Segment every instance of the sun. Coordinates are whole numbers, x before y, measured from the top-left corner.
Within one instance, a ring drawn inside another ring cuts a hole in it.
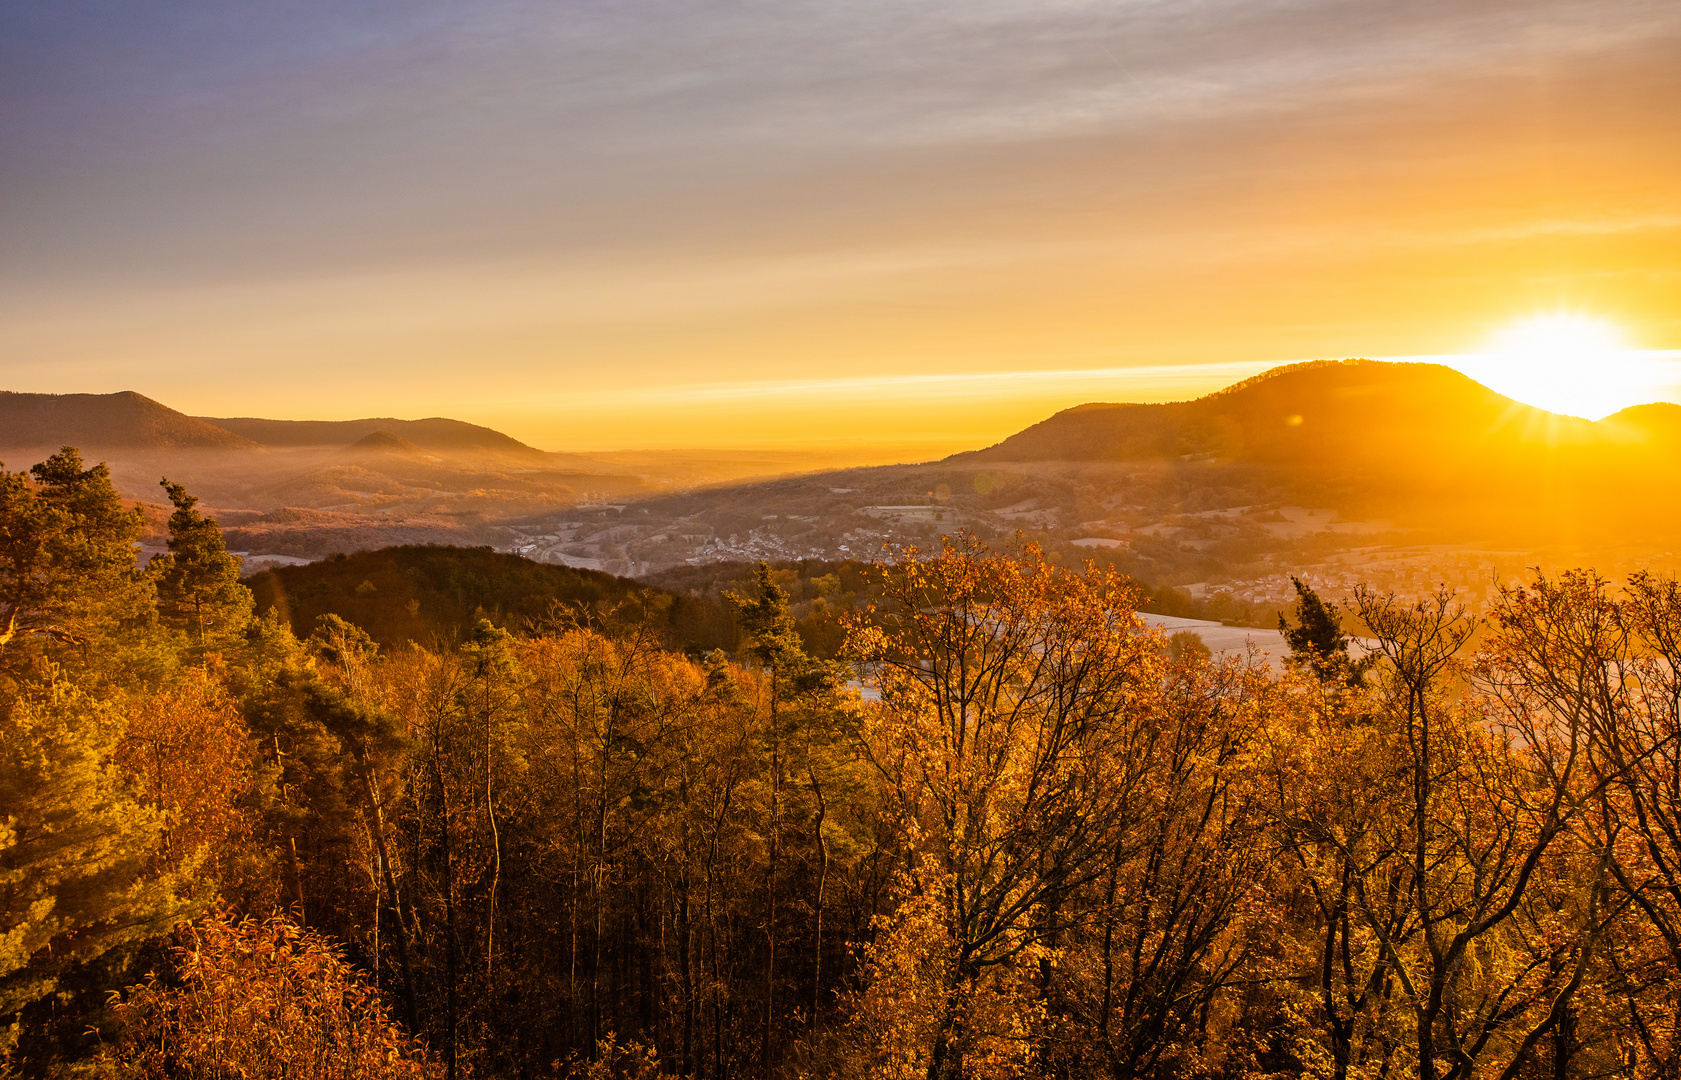
[[[1653,376],[1647,359],[1629,346],[1619,327],[1606,320],[1578,313],[1548,313],[1522,318],[1495,332],[1484,351],[1464,358],[1463,371],[1492,389],[1518,401],[1553,412],[1596,420],[1633,404],[1651,400]]]

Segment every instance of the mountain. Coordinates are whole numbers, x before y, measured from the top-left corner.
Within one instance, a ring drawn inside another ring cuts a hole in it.
[[[340,447],[378,433],[396,437],[425,450],[455,454],[497,454],[502,456],[546,459],[546,453],[490,428],[451,419],[438,417],[415,420],[380,418],[339,421],[303,420],[275,420],[247,417],[225,418],[199,417],[201,421],[228,430],[264,446],[280,448],[321,447]]]
[[[637,575],[725,561],[866,559],[908,543],[925,550],[943,534],[969,529],[990,542],[1013,543],[1019,531],[1046,545],[1067,545],[1063,557],[1119,559],[1126,573],[1165,584],[1206,582],[1240,572],[1260,576],[1267,565],[1309,565],[1330,552],[1425,545],[1474,545],[1508,553],[1520,570],[1539,548],[1669,558],[1681,530],[1681,406],[1644,405],[1595,423],[1522,405],[1443,365],[1352,360],[1284,366],[1197,400],[1163,404],[1088,404],[1061,412],[990,447],[928,463],[820,472],[752,483],[656,493],[630,504],[523,523],[514,547],[536,557]],[[1284,602],[1294,595],[1287,576],[1266,570],[1285,591]],[[1479,568],[1464,579],[1486,588]]]
[[[257,443],[223,427],[178,412],[133,391],[105,394],[43,394],[0,391],[0,445],[9,448],[75,446],[85,451],[113,449],[155,451],[200,450],[236,451],[256,449]]]
[[[1414,469],[1421,454],[1450,469],[1470,462],[1485,466],[1491,451],[1500,457],[1596,443],[1602,437],[1593,423],[1522,405],[1443,365],[1350,360],[1313,362],[1279,367],[1196,400],[1161,404],[1086,404],[1057,414],[987,449],[954,456],[951,461],[1077,461],[1208,460],[1356,472],[1389,471],[1399,453]]]
[[[1650,540],[1679,525],[1673,497],[1681,493],[1671,461],[1681,423],[1681,407],[1663,404],[1636,407],[1596,423],[1516,403],[1444,365],[1347,360],[1286,365],[1193,401],[1158,404],[1090,404],[1063,411],[991,447],[946,459],[952,465],[1102,463],[1173,470],[1179,483],[1205,487],[1276,488],[1307,505],[1327,506],[1424,526],[1455,522],[1473,532],[1544,533],[1556,539],[1603,538],[1627,528]]]
[[[504,522],[559,512],[583,502],[637,495],[649,489],[641,477],[572,455],[548,454],[491,429],[454,420],[279,421],[245,418],[216,422],[183,414],[131,391],[105,395],[0,394],[0,459],[13,469],[27,468],[64,444],[78,447],[88,461],[105,462],[123,499],[158,503],[160,476],[181,483],[228,526],[229,543],[255,556],[317,558],[339,552],[404,544],[507,544],[512,537]],[[154,528],[146,542],[161,542]]]

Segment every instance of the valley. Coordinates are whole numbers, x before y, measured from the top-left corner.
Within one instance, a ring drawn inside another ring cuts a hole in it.
[[[551,454],[484,427],[441,418],[298,421],[186,416],[140,395],[0,395],[0,451],[10,463],[34,462],[64,443],[108,464],[119,493],[148,506],[143,555],[160,549],[164,519],[157,476],[184,482],[216,516],[248,571],[405,544],[487,547],[544,563],[650,580],[675,569],[891,559],[908,545],[930,551],[943,535],[968,531],[994,547],[1032,540],[1065,565],[1094,559],[1149,584],[1158,612],[1266,627],[1293,598],[1292,574],[1333,596],[1346,596],[1356,583],[1411,596],[1446,582],[1477,606],[1531,566],[1595,565],[1612,574],[1677,566],[1681,487],[1672,465],[1681,442],[1681,406],[1650,404],[1592,423],[1523,406],[1437,365],[1340,361],[1282,367],[1192,402],[1082,406],[1059,413],[993,446],[920,463],[820,468],[838,450]]]

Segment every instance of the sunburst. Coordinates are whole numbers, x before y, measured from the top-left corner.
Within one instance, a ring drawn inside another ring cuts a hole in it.
[[[1635,403],[1652,400],[1653,366],[1644,355],[1630,348],[1621,330],[1610,321],[1579,313],[1561,312],[1535,315],[1517,320],[1494,333],[1485,352],[1466,357],[1462,369],[1491,388],[1518,401],[1557,413],[1596,420]]]

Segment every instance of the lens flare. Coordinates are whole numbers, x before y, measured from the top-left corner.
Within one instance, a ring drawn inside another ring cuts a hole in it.
[[[1650,401],[1663,380],[1646,354],[1630,348],[1619,328],[1606,320],[1575,313],[1554,313],[1531,316],[1513,323],[1494,334],[1486,351],[1466,358],[1462,370],[1485,385],[1520,402],[1561,414],[1598,419],[1633,404]]]

